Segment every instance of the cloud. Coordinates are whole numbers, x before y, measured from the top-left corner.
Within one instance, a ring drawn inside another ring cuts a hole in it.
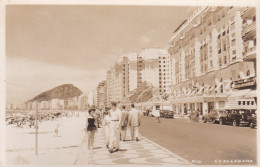
[[[143,35],[144,36],[142,36],[138,39],[139,43],[144,44],[148,43],[152,40],[148,37]]]

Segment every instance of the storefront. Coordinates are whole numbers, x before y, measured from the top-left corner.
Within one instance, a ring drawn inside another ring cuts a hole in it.
[[[189,97],[185,97],[173,99],[172,98],[171,103],[173,106],[173,110],[178,114],[186,114],[191,113],[197,110],[198,112],[199,110],[200,115],[202,115],[209,112],[212,109],[226,108],[227,100],[227,96],[225,95],[216,95],[215,97],[213,96],[203,96]]]

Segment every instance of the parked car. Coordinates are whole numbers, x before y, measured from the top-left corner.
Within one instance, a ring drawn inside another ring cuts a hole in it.
[[[171,106],[161,106],[160,111],[160,117],[167,118],[174,118],[174,114],[173,110]]]
[[[224,109],[213,109],[209,112],[211,113],[204,114],[202,118],[203,123],[209,122],[218,123],[219,123],[220,116],[224,115],[225,112],[226,114],[226,110]]]
[[[169,110],[160,110],[160,117],[167,118],[174,118],[174,116],[173,111]]]
[[[245,125],[249,125],[249,119],[248,118],[252,116],[252,110],[244,109],[239,109],[235,110],[235,111],[242,116],[241,121],[240,119],[240,124]]]
[[[258,125],[257,124],[256,114],[252,114],[252,116],[249,116],[248,119],[248,125],[251,127],[249,128],[254,128]]]
[[[219,123],[222,125],[224,125],[228,123],[228,124],[232,124],[234,126],[239,126],[240,124],[241,118],[242,120],[242,116],[241,113],[240,115],[238,111],[234,110],[225,110],[225,112],[221,113],[220,114],[219,119]]]

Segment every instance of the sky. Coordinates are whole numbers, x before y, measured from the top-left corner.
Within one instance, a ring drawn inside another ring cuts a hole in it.
[[[138,52],[143,48],[156,47],[167,48],[169,40],[172,36],[175,29],[186,19],[191,8],[189,7],[165,6],[111,6],[79,5],[73,6],[65,5],[8,5],[6,11],[6,103],[21,103],[32,98],[42,92],[53,88],[62,84],[72,84],[85,92],[95,89],[98,83],[105,79],[107,69],[118,59],[123,52]]]

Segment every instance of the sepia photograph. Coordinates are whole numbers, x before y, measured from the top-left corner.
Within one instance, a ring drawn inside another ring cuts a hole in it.
[[[139,1],[143,3],[134,2],[96,3],[35,3],[29,4],[16,2],[4,3],[5,21],[4,25],[5,47],[4,61],[5,77],[1,76],[4,86],[4,112],[0,111],[2,133],[0,146],[3,166],[31,166],[40,165],[44,166],[107,165],[150,165],[181,166],[185,165],[218,166],[226,165],[239,166],[258,166],[257,113],[257,63],[256,58],[257,44],[257,3],[226,3],[221,4],[199,3],[159,3]]]

